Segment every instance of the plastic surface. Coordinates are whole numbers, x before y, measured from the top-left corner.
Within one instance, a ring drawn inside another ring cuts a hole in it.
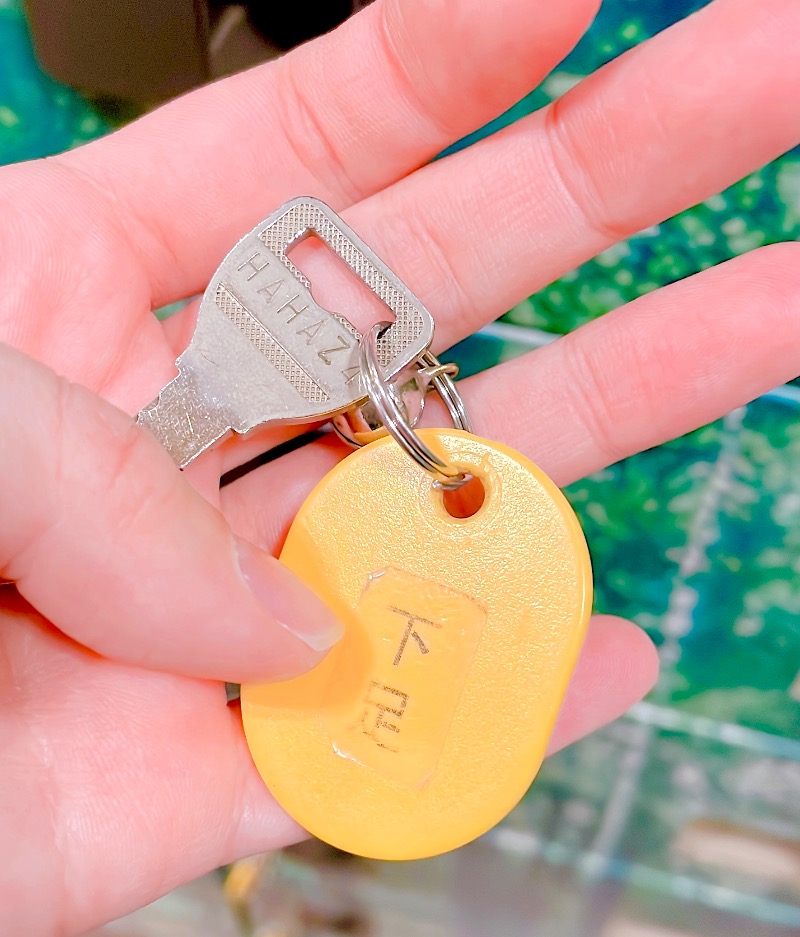
[[[492,827],[519,801],[539,768],[562,699],[584,637],[591,606],[591,569],[583,533],[564,496],[536,466],[510,449],[458,431],[422,431],[427,444],[482,480],[487,496],[477,515],[463,520],[450,517],[431,481],[391,439],[379,440],[344,460],[310,495],[291,528],[281,558],[329,603],[346,623],[346,638],[315,670],[293,681],[241,688],[244,729],[257,767],[280,804],[313,835],[352,853],[383,859],[409,859],[435,855],[466,843]]]

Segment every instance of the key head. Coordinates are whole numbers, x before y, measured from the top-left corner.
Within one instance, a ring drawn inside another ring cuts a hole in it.
[[[433,319],[419,300],[330,208],[317,199],[305,197],[288,202],[239,241],[219,266],[202,299],[195,336],[177,365],[207,389],[210,404],[224,412],[231,427],[241,434],[265,422],[307,422],[332,417],[364,400],[358,361],[359,332],[342,316],[322,308],[313,298],[309,281],[286,255],[293,245],[314,233],[384,302],[395,320],[379,342],[379,356],[387,380],[420,356],[429,347],[433,333]]]

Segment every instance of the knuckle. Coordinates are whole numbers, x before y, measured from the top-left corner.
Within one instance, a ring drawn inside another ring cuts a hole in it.
[[[37,402],[45,405],[38,407],[35,420],[25,420],[24,439],[19,444],[24,450],[24,458],[17,459],[6,479],[6,490],[17,493],[16,504],[12,507],[13,521],[8,527],[12,534],[4,538],[2,563],[13,579],[20,580],[26,578],[47,546],[52,531],[58,528],[66,500],[64,472],[69,462],[66,452],[67,427],[72,404],[72,385],[65,379],[50,374],[51,385]]]
[[[563,357],[571,399],[570,414],[580,425],[606,465],[612,464],[629,454],[619,431],[621,423],[614,378],[602,364],[599,358],[589,350],[591,344],[582,340],[582,336],[574,333],[561,339]]]
[[[333,138],[325,115],[318,112],[317,106],[308,99],[304,83],[298,79],[294,58],[288,57],[282,64],[280,83],[281,87],[277,96],[279,121],[286,143],[299,164],[315,179],[338,188],[341,198],[348,202],[356,202],[361,194],[361,188],[341,157],[338,146]]]
[[[443,93],[431,80],[425,69],[424,64],[414,50],[418,43],[409,32],[409,26],[416,24],[416,19],[404,3],[398,2],[387,2],[380,5],[378,21],[377,38],[387,72],[400,93],[401,97],[431,132],[434,139],[456,139],[459,135],[458,124],[448,122],[447,116],[452,109],[447,106],[441,106]]]
[[[596,109],[588,109],[581,104],[573,105],[568,95],[553,102],[545,111],[544,135],[556,181],[571,203],[588,230],[598,235],[606,243],[615,243],[631,236],[647,224],[646,220],[635,217],[627,207],[632,203],[629,197],[621,197],[621,186],[627,191],[636,183],[629,175],[619,173],[613,159],[620,146],[611,123],[597,118]]]
[[[413,208],[409,205],[394,214],[395,224],[405,230],[398,240],[405,245],[405,257],[401,265],[407,281],[422,296],[424,301],[439,309],[457,310],[460,322],[460,330],[466,332],[470,323],[476,320],[478,316],[473,300],[463,285],[438,228],[431,224],[428,214],[419,205]]]
[[[161,471],[164,454],[147,431],[132,421],[115,421],[105,446],[108,451],[102,463],[97,466],[98,486],[94,495],[107,505],[108,515],[118,537],[128,540],[142,533],[149,537],[158,536],[158,530],[169,517],[168,507],[182,479],[178,473]]]

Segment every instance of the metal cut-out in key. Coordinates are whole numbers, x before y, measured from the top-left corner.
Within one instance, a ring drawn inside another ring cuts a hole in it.
[[[323,308],[313,299],[310,280],[292,263],[287,252],[307,236],[316,234],[391,311],[395,319],[382,336],[377,350],[385,379],[392,377],[428,350],[433,334],[433,319],[420,301],[330,207],[314,198],[297,198],[287,203],[238,242],[220,265],[202,298],[196,330],[188,348],[177,360],[178,375],[163,388],[157,400],[139,413],[138,422],[148,427],[182,468],[231,430],[241,434],[269,422],[301,423],[325,420],[352,407],[365,397],[360,378],[359,353],[360,334],[346,318]]]

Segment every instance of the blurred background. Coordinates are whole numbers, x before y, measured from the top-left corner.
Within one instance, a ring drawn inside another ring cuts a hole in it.
[[[786,937],[800,934],[800,387],[792,383],[682,439],[626,460],[571,487],[567,492],[586,529],[597,577],[597,610],[633,617],[659,645],[663,675],[650,697],[617,723],[549,760],[529,793],[507,820],[476,843],[443,857],[403,865],[355,859],[313,842],[221,870],[98,932],[92,937],[411,937]],[[47,155],[96,137],[177,92],[274,55],[333,26],[364,3],[352,0],[302,8],[261,2],[246,7],[174,1],[102,4],[96,0],[31,0],[0,0],[0,164]],[[760,245],[800,236],[800,152],[794,151],[695,208],[606,252],[511,310],[497,323],[452,350],[465,375],[521,353],[649,291]],[[555,99],[595,68],[705,4],[704,0],[606,0],[594,26],[569,58],[537,89],[481,135]]]

